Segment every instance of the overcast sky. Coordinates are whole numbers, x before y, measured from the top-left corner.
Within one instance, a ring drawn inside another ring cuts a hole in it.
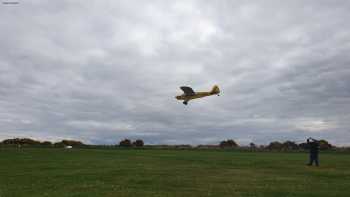
[[[242,145],[252,143],[263,144],[277,140],[293,140],[300,143],[308,137],[323,138],[336,145],[350,145],[350,1],[305,1],[203,1],[135,1],[49,1],[19,0],[17,4],[0,4],[0,139],[19,137],[29,137],[41,140],[51,140],[72,139],[94,144],[114,144],[125,138],[136,139],[141,138],[148,144],[213,144],[230,137]],[[191,101],[187,107],[173,97],[182,93],[178,86],[189,85],[196,91],[210,90],[214,84],[218,84],[222,92],[220,97],[214,96]]]

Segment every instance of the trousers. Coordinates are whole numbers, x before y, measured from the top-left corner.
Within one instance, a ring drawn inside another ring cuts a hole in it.
[[[308,166],[309,165],[313,165],[314,162],[316,166],[319,166],[319,162],[318,153],[310,153],[310,158]]]

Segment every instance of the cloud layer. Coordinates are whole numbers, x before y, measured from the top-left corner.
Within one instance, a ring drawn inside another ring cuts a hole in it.
[[[159,144],[166,143],[176,144],[183,143],[197,144],[216,143],[223,139],[232,138],[243,144],[251,142],[263,144],[273,140],[294,140],[300,142],[309,136],[328,139],[331,143],[350,146],[350,25],[348,21],[350,5],[349,1],[289,1],[220,1],[216,2],[202,1],[95,1],[68,1],[48,2],[34,1],[21,1],[17,5],[0,5],[0,138],[29,137],[45,140],[75,139],[94,144],[113,144],[124,138],[142,138],[147,143]],[[173,97],[181,92],[179,86],[188,85],[197,90],[209,90],[213,84],[218,84],[222,91],[222,96],[191,101],[187,107]]]

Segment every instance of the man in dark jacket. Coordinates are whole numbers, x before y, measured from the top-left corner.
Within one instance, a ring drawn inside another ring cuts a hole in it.
[[[318,166],[319,166],[319,160],[318,156],[319,152],[319,141],[312,138],[308,138],[307,141],[308,146],[310,151],[310,160],[308,164],[306,164],[311,166],[315,161],[315,165]]]

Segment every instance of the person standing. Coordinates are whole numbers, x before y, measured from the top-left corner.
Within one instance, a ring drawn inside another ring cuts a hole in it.
[[[311,166],[315,161],[315,165],[318,166],[319,166],[319,141],[314,139],[310,137],[310,138],[307,139],[307,143],[309,148],[310,153],[309,158],[309,163],[307,165]]]

